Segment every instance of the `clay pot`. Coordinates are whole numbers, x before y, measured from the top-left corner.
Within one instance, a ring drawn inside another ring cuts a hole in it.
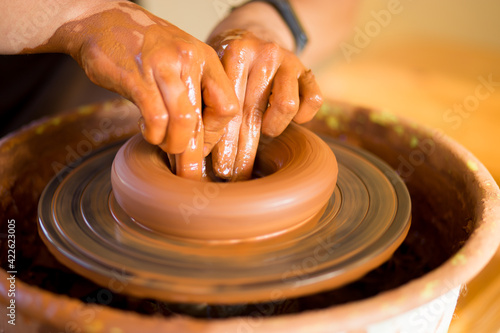
[[[104,146],[135,133],[138,114],[136,108],[121,100],[79,109],[70,114],[37,122],[0,140],[0,223],[2,236],[0,281],[1,323],[6,332],[157,332],[161,331],[184,332],[375,332],[421,332],[446,331],[462,286],[479,272],[493,255],[500,241],[500,191],[490,174],[476,158],[462,147],[442,134],[389,114],[326,102],[317,117],[306,126],[320,134],[332,136],[378,155],[400,173],[406,183],[412,198],[412,226],[402,248],[393,256],[409,260],[394,261],[376,272],[383,283],[378,283],[361,298],[354,295],[351,300],[333,300],[334,291],[306,298],[316,301],[305,310],[286,315],[265,316],[266,312],[226,319],[198,319],[183,315],[167,317],[151,316],[100,305],[109,303],[109,291],[118,292],[123,281],[119,278],[96,294],[96,299],[80,299],[55,293],[61,284],[75,281],[42,281],[44,276],[72,276],[71,272],[53,260],[36,232],[36,210],[38,199],[46,183],[64,166]],[[8,280],[7,265],[7,221],[15,219],[16,251],[15,298],[8,295],[12,280]],[[11,299],[15,299],[15,326],[8,323],[10,311],[7,307]],[[369,285],[365,277],[343,290],[355,290]],[[71,293],[84,295],[83,287],[76,285]],[[43,263],[44,270],[36,270],[37,263]],[[27,271],[26,267],[35,267],[33,271]]]

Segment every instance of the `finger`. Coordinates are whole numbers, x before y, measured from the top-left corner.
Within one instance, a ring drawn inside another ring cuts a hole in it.
[[[262,126],[262,133],[271,137],[275,137],[281,134],[296,115],[299,109],[299,93],[298,72],[296,68],[282,64],[278,70],[274,78],[272,92],[269,99],[269,105],[264,114]]]
[[[255,107],[244,115],[240,130],[238,148],[232,174],[231,181],[236,181],[247,180],[251,178],[256,154],[260,137],[260,132],[262,121],[262,116],[265,105],[263,104],[259,107]]]
[[[133,102],[137,105],[141,112],[142,116],[138,123],[143,136],[150,144],[157,145],[165,140],[168,117],[167,110],[164,103],[163,98],[158,88],[156,86],[153,88],[147,89],[135,87],[129,94]]]
[[[185,178],[195,180],[201,180],[204,173],[204,166],[203,162],[204,158],[203,153],[203,125],[201,119],[201,113],[194,137],[190,139],[186,149],[181,153],[175,155],[176,171],[176,175]]]
[[[230,179],[232,175],[237,152],[240,128],[242,119],[241,112],[246,92],[248,71],[248,63],[249,59],[242,59],[240,53],[235,58],[233,52],[227,52],[221,60],[221,62],[226,71],[226,74],[236,94],[238,101],[238,114],[232,118],[225,128],[220,140],[214,147],[212,151],[212,160],[213,170],[216,176],[225,179]]]
[[[201,89],[199,84],[196,83],[200,80],[193,81],[188,77],[184,79],[188,88],[190,101],[195,111],[196,126],[192,137],[189,138],[186,149],[181,153],[175,155],[176,171],[176,175],[185,178],[195,180],[201,180],[204,172],[204,166],[203,162],[204,158],[203,151],[204,135],[201,111]]]
[[[165,73],[155,72],[155,79],[162,95],[168,114],[168,119],[166,131],[166,136],[160,147],[168,153],[175,154],[179,154],[185,150],[190,139],[194,137],[194,134],[198,120],[196,113],[195,101],[190,99],[189,95],[195,93],[190,91],[196,83],[191,81],[194,79],[190,76],[183,80],[173,72]],[[196,73],[193,74],[196,78]]]
[[[274,57],[272,57],[258,67],[253,68],[249,74],[243,110],[243,117],[239,135],[238,150],[232,176],[231,181],[236,181],[250,179],[251,177],[259,140],[263,114],[267,106],[271,89],[271,83],[276,73],[278,67],[278,63]]]
[[[322,94],[318,85],[311,70],[307,70],[300,76],[298,81],[299,83],[300,105],[297,113],[293,120],[298,123],[304,123],[312,119],[316,113],[320,108],[323,102]]]
[[[212,59],[205,68],[201,82],[204,106],[203,115],[203,121],[205,134],[204,139],[204,152],[206,156],[211,151],[213,147],[220,139],[224,131],[225,126],[236,116],[240,113],[239,103],[235,93],[234,87],[225,72],[214,51]]]
[[[230,179],[233,173],[234,164],[236,159],[238,139],[239,137],[239,132],[241,124],[241,114],[235,117],[226,125],[224,133],[218,143],[212,148],[212,165],[214,174],[218,177],[224,179]]]

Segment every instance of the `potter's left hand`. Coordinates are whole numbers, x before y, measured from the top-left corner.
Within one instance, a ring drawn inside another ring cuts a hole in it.
[[[225,70],[235,89],[240,105],[240,113],[233,118],[226,127],[225,133],[212,152],[212,161],[215,172],[219,177],[234,180],[250,179],[261,131],[264,135],[275,137],[282,133],[292,120],[298,123],[303,123],[309,121],[319,109],[322,103],[322,96],[313,74],[304,66],[296,55],[275,42],[265,38],[260,38],[252,32],[243,30],[228,30],[211,37],[209,43],[217,52]]]

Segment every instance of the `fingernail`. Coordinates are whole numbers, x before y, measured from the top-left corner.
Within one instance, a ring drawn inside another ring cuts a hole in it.
[[[143,117],[140,117],[138,121],[138,125],[142,134],[144,134],[145,130],[145,122]]]
[[[211,151],[209,145],[204,145],[203,151],[204,157],[208,156]]]

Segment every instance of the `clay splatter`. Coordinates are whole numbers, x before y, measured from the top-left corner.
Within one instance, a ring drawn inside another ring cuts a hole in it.
[[[39,135],[42,134],[43,134],[44,131],[46,126],[45,124],[38,126],[35,131],[35,133]]]
[[[412,136],[410,140],[410,146],[412,149],[418,146],[419,141],[417,137],[416,136]]]
[[[393,128],[396,133],[401,136],[404,134],[404,130],[403,126],[402,126],[398,124],[399,125],[395,125],[394,128]]]
[[[95,107],[90,105],[91,106],[83,106],[79,108],[78,109],[78,113],[83,115],[87,115],[92,113],[95,109]]]
[[[57,117],[53,118],[50,122],[52,125],[56,126],[60,124],[61,123],[61,119],[60,117]]]
[[[478,166],[475,162],[471,160],[467,160],[467,167],[472,171],[476,171],[478,170]]]
[[[461,253],[457,253],[452,259],[451,263],[455,266],[460,265],[464,265],[467,261],[467,259],[465,255]]]
[[[339,122],[337,118],[333,116],[329,116],[328,118],[327,116],[326,122],[327,126],[332,129],[337,130],[339,127]]]
[[[122,333],[124,332],[121,328],[115,327],[114,327],[110,329],[110,333]]]
[[[371,113],[370,116],[370,120],[373,122],[383,126],[390,124],[393,124],[398,122],[398,118],[393,114],[389,112],[385,111],[383,111],[379,113]]]
[[[434,294],[434,290],[435,288],[439,283],[440,282],[436,280],[428,282],[425,286],[424,289],[421,294],[421,297],[426,299],[433,298]]]

